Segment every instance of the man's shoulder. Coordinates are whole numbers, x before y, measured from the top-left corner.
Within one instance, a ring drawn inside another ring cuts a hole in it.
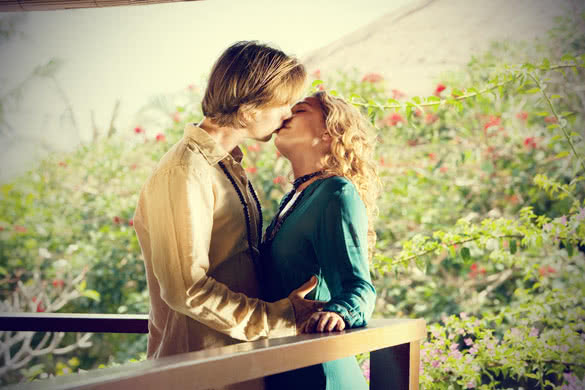
[[[152,178],[157,177],[161,175],[165,175],[175,173],[182,174],[180,173],[203,175],[209,174],[212,167],[197,147],[187,138],[183,138],[170,148],[160,160],[153,171]]]

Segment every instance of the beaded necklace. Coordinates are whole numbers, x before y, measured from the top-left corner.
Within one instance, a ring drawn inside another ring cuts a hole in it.
[[[292,205],[279,219],[279,217],[282,211],[291,200],[295,194],[297,189],[304,183],[313,178],[321,175],[324,173],[322,171],[318,171],[300,177],[294,180],[293,184],[293,188],[285,197],[278,211],[270,225],[268,229],[273,226],[269,236],[265,237],[265,241],[269,241],[273,240],[276,234],[280,229],[287,218],[294,210],[301,200],[305,192],[304,190],[300,192],[300,194]]]
[[[234,188],[243,207],[245,219],[246,220],[247,236],[249,247],[250,254],[253,261],[255,264],[257,261],[257,256],[254,251],[251,236],[251,227],[250,216],[248,206],[239,187],[237,185],[234,179],[229,172],[224,164],[220,161],[218,163],[229,180]],[[259,248],[261,243],[262,229],[262,212],[260,203],[255,191],[252,185],[251,181],[248,181],[248,186],[256,205],[259,214],[258,231],[257,233],[258,241],[256,248]]]

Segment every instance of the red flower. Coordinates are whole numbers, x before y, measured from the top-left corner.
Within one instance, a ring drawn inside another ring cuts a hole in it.
[[[257,168],[255,167],[250,167],[246,168],[246,171],[251,174],[253,174],[257,173]]]
[[[557,122],[557,118],[554,116],[548,116],[544,118],[545,123],[550,124],[558,123]]]
[[[434,161],[436,159],[436,155],[433,153],[429,153],[428,156],[429,160]]]
[[[133,219],[130,219],[128,222],[128,224],[129,226],[133,226],[134,222],[133,224]]]
[[[61,161],[57,164],[62,167],[67,167],[67,163],[63,161]]]
[[[526,111],[522,111],[518,113],[517,112],[516,117],[521,120],[526,121],[528,117],[528,113]]]
[[[121,222],[121,218],[117,216],[114,216],[113,218],[113,222],[116,224],[120,224]]]
[[[166,138],[164,134],[160,133],[158,133],[155,138],[157,142],[165,142],[166,140]]]
[[[257,143],[251,145],[249,145],[248,148],[249,151],[256,152],[260,151],[260,145]]]
[[[326,89],[324,85],[322,84],[320,84],[318,88],[320,91],[324,91]]]
[[[14,230],[20,233],[24,233],[27,232],[27,228],[19,225],[15,225],[14,228]]]
[[[380,160],[379,161],[381,166],[384,166],[385,165],[385,161],[384,157],[380,157]]]
[[[131,170],[135,170],[137,168],[137,164],[133,164],[130,166]]]
[[[316,79],[320,79],[321,77],[321,71],[318,69],[316,70],[310,75]]]
[[[542,276],[547,276],[547,275],[556,273],[556,269],[550,266],[543,266],[539,268],[539,274]]]
[[[537,146],[536,142],[534,137],[526,137],[524,141],[524,145],[525,147],[535,149]]]
[[[4,231],[4,227],[0,226],[0,231]]]
[[[173,115],[173,120],[175,123],[179,123],[181,121],[181,117],[179,112],[175,112]]]
[[[398,113],[392,113],[383,120],[384,123],[388,126],[395,126],[399,123],[404,122],[404,120],[402,116]]]
[[[440,172],[442,173],[446,173],[448,170],[449,169],[445,166],[441,166],[440,168]]]
[[[191,91],[195,91],[196,90],[196,86],[193,84],[189,84],[187,87],[187,89]]]
[[[439,83],[436,87],[434,94],[435,96],[439,96],[446,88],[446,86],[441,83]]]
[[[56,279],[52,281],[52,285],[56,288],[63,288],[64,286],[64,281],[61,279]]]
[[[37,298],[35,297],[33,297],[32,300],[33,303],[36,303],[36,312],[44,312],[45,310],[44,306],[43,306],[42,302],[38,302],[37,304]]]
[[[273,179],[273,183],[276,184],[281,184],[285,183],[285,181],[284,177],[280,176],[277,176],[277,177]]]
[[[501,121],[501,117],[497,116],[490,115],[488,120],[484,125],[484,131],[491,127],[500,125]]]
[[[139,134],[144,133],[144,129],[139,126],[135,127],[134,130],[135,134]]]
[[[278,158],[282,156],[282,155],[277,149],[276,153],[276,157]]]
[[[392,98],[394,99],[398,99],[402,98],[406,96],[406,94],[401,91],[396,89],[393,89],[391,90],[392,94]]]
[[[377,73],[368,73],[363,77],[362,82],[365,82],[376,83],[384,80],[383,76]]]
[[[425,123],[427,124],[431,124],[437,121],[439,118],[438,116],[432,113],[427,113],[425,117]]]

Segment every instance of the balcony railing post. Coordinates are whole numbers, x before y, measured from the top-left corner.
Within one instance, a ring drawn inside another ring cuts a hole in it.
[[[418,380],[420,364],[420,341],[415,341],[373,351],[370,354],[370,390],[418,390]]]

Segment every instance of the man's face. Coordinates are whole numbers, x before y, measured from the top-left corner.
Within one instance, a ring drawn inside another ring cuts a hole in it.
[[[248,132],[248,137],[260,141],[265,142],[271,139],[273,133],[280,128],[285,120],[291,117],[291,109],[289,104],[272,107],[263,108],[256,111],[254,118],[247,128]]]

